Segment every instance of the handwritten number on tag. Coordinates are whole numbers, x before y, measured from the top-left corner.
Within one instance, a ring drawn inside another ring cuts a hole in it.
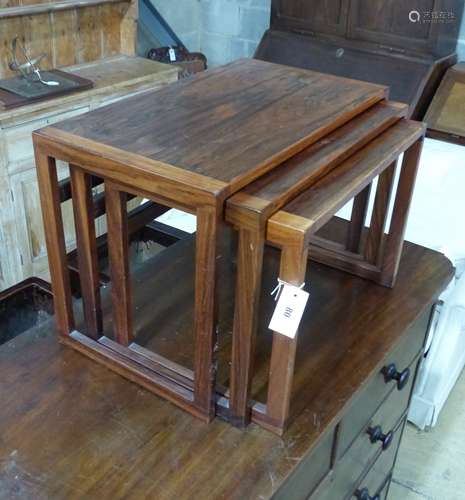
[[[309,297],[309,293],[297,287],[281,281],[282,287],[269,327],[272,331],[280,333],[294,339],[296,334]]]

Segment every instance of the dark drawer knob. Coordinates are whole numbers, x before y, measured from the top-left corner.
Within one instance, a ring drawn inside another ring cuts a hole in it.
[[[355,492],[355,497],[359,500],[380,500],[380,495],[370,496],[369,492],[367,488],[363,488],[358,490]]]
[[[406,385],[409,379],[410,375],[410,370],[408,367],[401,372],[398,371],[395,364],[389,364],[382,369],[382,373],[384,376],[385,382],[387,383],[394,380],[397,381],[397,389],[402,390]]]
[[[370,441],[373,443],[382,442],[382,450],[387,450],[392,442],[393,436],[393,432],[389,431],[388,433],[384,434],[380,426],[376,426],[374,427],[370,427],[367,432],[370,437]]]

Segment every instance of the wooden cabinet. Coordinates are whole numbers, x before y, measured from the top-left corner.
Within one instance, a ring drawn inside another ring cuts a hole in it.
[[[274,12],[272,18],[274,23],[284,27],[288,30],[313,31],[324,31],[336,34],[344,34],[346,30],[346,21],[348,10],[348,4],[347,0],[316,0],[313,2],[304,1],[296,2],[290,2],[286,0],[276,0],[272,5]]]
[[[270,29],[264,35],[254,57],[264,60],[386,85],[391,89],[390,98],[409,104],[411,116],[416,119],[422,119],[446,69],[456,62],[455,51],[464,5],[462,0],[361,0],[272,0]]]
[[[425,51],[432,48],[438,29],[438,24],[417,22],[412,22],[409,18],[409,13],[413,10],[417,10],[421,15],[426,12],[438,12],[440,2],[433,0],[418,0],[412,3],[398,0],[386,0],[382,2],[373,2],[373,0],[352,0],[350,5],[349,36],[360,39],[390,46],[401,46],[403,40],[409,50],[418,49]]]
[[[32,143],[32,131],[90,111],[119,100],[157,88],[177,80],[178,68],[143,59],[121,55],[98,61],[70,67],[69,71],[95,81],[94,89],[13,110],[0,112],[0,199],[1,203],[0,222],[0,269],[0,290],[8,287],[32,275],[48,275],[48,265]],[[75,247],[75,238],[72,205],[68,202],[63,205],[63,216],[68,250]],[[68,166],[62,163],[58,169],[59,178],[68,177]],[[99,221],[98,232],[102,232],[104,228],[104,221]]]
[[[425,117],[425,121],[428,123],[429,137],[461,145],[465,145],[465,61],[454,66],[448,70],[431,104]]]

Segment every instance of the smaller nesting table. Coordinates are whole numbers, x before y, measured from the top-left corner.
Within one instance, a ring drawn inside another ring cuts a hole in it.
[[[285,282],[300,286],[305,282],[309,249],[313,259],[389,287],[394,285],[401,253],[405,228],[425,130],[424,124],[405,120],[406,106],[382,103],[374,107],[343,127],[227,200],[226,219],[239,230],[238,262],[231,373],[230,418],[235,424],[246,424],[250,418],[252,406],[249,393],[253,372],[254,347],[259,308],[264,245],[269,244],[281,248],[279,279]],[[269,372],[267,406],[254,407],[253,420],[280,434],[284,431],[289,412],[297,340],[274,332]],[[333,241],[316,233],[355,195],[352,217],[344,242]],[[389,231],[387,235],[388,209],[393,192],[396,161],[404,153]],[[379,175],[370,226],[364,230],[371,183]]]

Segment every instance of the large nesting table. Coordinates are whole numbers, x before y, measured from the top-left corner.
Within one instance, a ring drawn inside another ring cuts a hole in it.
[[[253,60],[243,60],[202,74],[159,91],[143,95],[34,132],[34,144],[54,295],[57,326],[62,341],[208,421],[215,415],[215,359],[217,291],[219,246],[222,240],[223,210],[227,198],[387,97],[386,87]],[[128,259],[128,237],[125,201],[128,193],[145,197],[166,206],[178,208],[198,215],[195,248],[195,303],[193,319],[193,369],[188,369],[138,345],[133,336],[133,311]],[[66,259],[55,163],[56,159],[69,163],[72,187],[85,322],[85,330],[78,331],[74,318]],[[112,314],[112,339],[103,332],[91,192],[91,175],[104,178],[113,305]]]

